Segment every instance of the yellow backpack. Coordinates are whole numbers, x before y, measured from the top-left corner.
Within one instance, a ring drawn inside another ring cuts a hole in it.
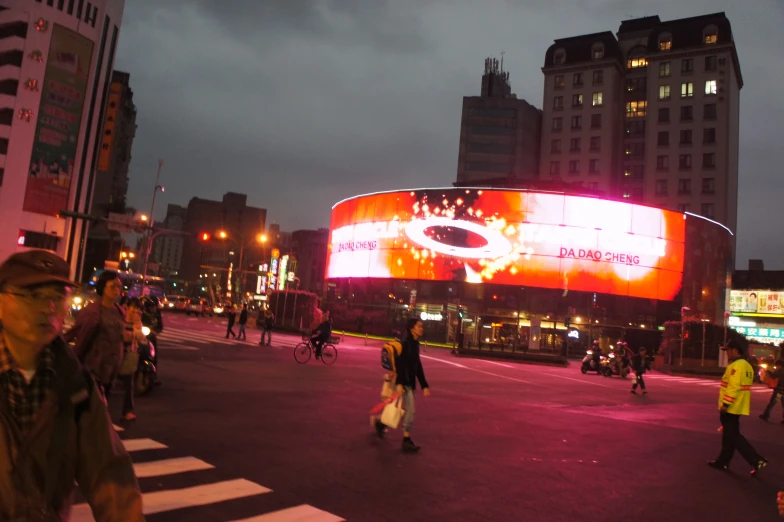
[[[396,373],[396,368],[395,361],[396,357],[400,355],[402,351],[402,346],[400,342],[396,341],[388,341],[382,346],[381,359],[382,367],[386,370]]]

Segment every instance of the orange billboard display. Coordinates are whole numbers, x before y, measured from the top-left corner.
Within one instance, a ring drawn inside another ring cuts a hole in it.
[[[333,207],[327,265],[327,278],[395,278],[503,284],[605,293],[672,301],[682,286],[686,216],[677,212],[646,206],[587,197],[519,190],[471,189],[423,189],[360,196],[342,201]]]

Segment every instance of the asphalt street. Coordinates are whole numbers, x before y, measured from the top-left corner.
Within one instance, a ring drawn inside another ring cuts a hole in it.
[[[276,333],[271,347],[259,347],[260,330],[250,329],[247,343],[225,339],[225,320],[196,318],[167,314],[160,344],[160,377],[164,384],[137,402],[135,423],[115,422],[137,466],[149,520],[306,522],[445,521],[702,521],[779,520],[775,506],[776,492],[784,487],[784,432],[780,406],[768,424],[757,418],[771,393],[760,385],[752,391],[752,415],[741,422],[743,432],[770,464],[757,478],[749,477],[750,466],[737,456],[726,474],[705,465],[719,453],[718,381],[653,374],[646,377],[649,396],[630,394],[631,381],[580,373],[578,365],[560,368],[455,357],[441,348],[429,348],[421,355],[433,394],[427,398],[417,394],[417,417],[412,438],[423,447],[419,455],[400,452],[401,432],[394,430],[381,442],[371,430],[367,411],[378,402],[381,385],[380,344],[346,338],[335,364],[329,367],[313,359],[301,366],[292,357],[298,337]],[[84,505],[76,507],[75,521],[92,520]],[[117,420],[121,398],[119,394],[110,403]]]

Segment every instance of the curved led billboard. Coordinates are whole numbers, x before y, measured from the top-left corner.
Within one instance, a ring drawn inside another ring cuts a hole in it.
[[[333,206],[327,267],[327,278],[367,277],[499,283],[503,284],[605,293],[671,301],[681,288],[684,258],[685,216],[681,213],[640,205],[594,198],[524,190],[466,189],[449,188],[379,193],[345,200]]]

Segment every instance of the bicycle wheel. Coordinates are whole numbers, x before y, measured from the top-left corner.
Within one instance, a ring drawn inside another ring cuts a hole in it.
[[[297,362],[301,364],[307,363],[311,357],[311,348],[309,344],[303,342],[294,347],[294,357]]]
[[[337,350],[333,345],[327,344],[322,347],[321,360],[326,365],[332,365],[336,360],[338,355]]]

